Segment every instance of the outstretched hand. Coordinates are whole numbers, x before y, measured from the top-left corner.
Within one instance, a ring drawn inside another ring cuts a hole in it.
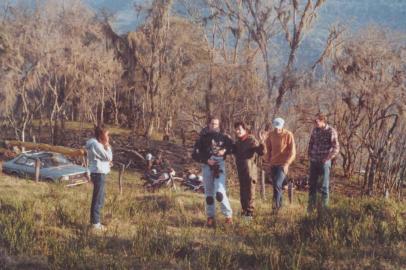
[[[267,139],[268,135],[268,132],[263,130],[262,130],[260,131],[259,132],[259,137],[261,142],[263,142]]]

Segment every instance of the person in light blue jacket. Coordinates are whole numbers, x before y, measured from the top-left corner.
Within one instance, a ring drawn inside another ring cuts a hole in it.
[[[85,147],[87,152],[88,164],[91,180],[94,186],[91,207],[90,219],[93,229],[100,230],[104,230],[105,228],[100,222],[100,218],[101,210],[104,204],[105,185],[106,175],[110,172],[110,168],[112,164],[112,152],[109,140],[109,131],[102,126],[97,126],[95,129],[95,137],[88,140]]]

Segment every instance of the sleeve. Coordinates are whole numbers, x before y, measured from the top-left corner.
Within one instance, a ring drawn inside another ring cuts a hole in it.
[[[287,164],[289,165],[293,162],[296,157],[296,147],[294,137],[292,133],[289,133],[288,146],[289,151],[289,155],[287,160]]]
[[[230,154],[234,154],[235,156],[236,150],[236,144],[233,140]]]
[[[193,160],[200,163],[206,163],[206,161],[202,159],[202,136],[200,136],[198,140],[195,143],[193,148],[192,157]]]
[[[226,135],[225,134],[225,139],[226,151],[225,155],[227,155],[235,153],[235,144],[233,140],[229,137]]]
[[[93,154],[95,158],[100,160],[103,161],[112,161],[112,152],[111,147],[109,147],[106,149],[100,144],[93,144],[90,150]]]
[[[264,143],[258,143],[258,145],[256,147],[256,153],[260,156],[262,156],[266,154],[267,153],[266,148]]]
[[[268,161],[270,161],[272,157],[271,152],[272,154],[272,146],[271,141],[271,137],[270,134],[266,140],[265,144],[266,150],[265,160]]]
[[[328,159],[332,159],[336,157],[338,154],[340,150],[340,148],[338,138],[337,132],[333,127],[332,130],[332,136],[331,140],[332,144],[332,149],[331,147],[330,153],[328,157]]]

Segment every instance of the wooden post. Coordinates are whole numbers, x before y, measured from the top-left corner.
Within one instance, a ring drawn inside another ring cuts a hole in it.
[[[122,193],[122,180],[125,168],[125,165],[123,164],[121,164],[121,167],[119,173],[119,190],[121,196]]]
[[[290,204],[292,204],[293,198],[293,180],[289,180],[288,187],[288,196]]]
[[[264,170],[261,170],[261,174],[260,189],[261,197],[264,201],[266,199],[265,186],[265,177],[266,175]]]
[[[82,166],[87,168],[88,166],[87,157],[88,156],[84,155],[82,157]]]
[[[35,181],[38,183],[40,176],[40,159],[36,159],[35,162]]]

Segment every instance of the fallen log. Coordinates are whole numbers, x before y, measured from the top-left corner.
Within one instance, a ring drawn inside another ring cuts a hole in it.
[[[86,155],[86,153],[85,149],[78,149],[61,146],[57,146],[41,143],[25,142],[13,140],[8,140],[10,141],[3,141],[7,148],[8,147],[17,147],[24,148],[28,150],[45,151],[60,153],[70,157],[81,157]]]

